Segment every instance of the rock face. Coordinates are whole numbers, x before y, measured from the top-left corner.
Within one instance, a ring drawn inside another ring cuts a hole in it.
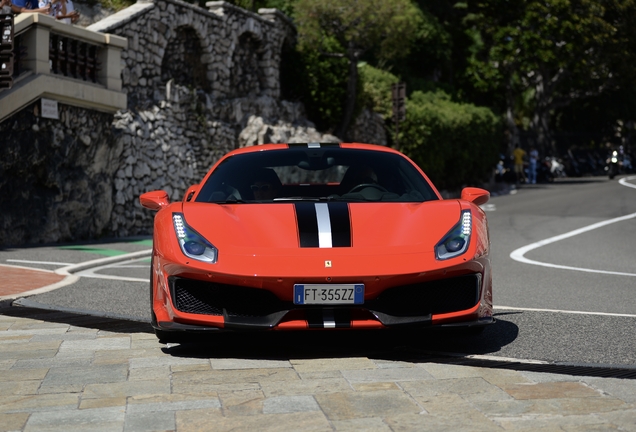
[[[114,201],[111,230],[119,236],[147,234],[152,226],[153,213],[141,207],[138,202],[139,195],[150,190],[165,190],[173,201],[182,199],[188,187],[199,182],[212,165],[224,154],[239,146],[262,144],[268,142],[338,142],[337,137],[321,134],[305,119],[302,104],[278,101],[269,96],[229,99],[213,104],[208,94],[170,83],[166,88],[167,98],[146,110],[127,111],[117,114],[113,124],[123,148],[114,181]]]
[[[80,108],[60,105],[60,120],[43,119],[37,116],[38,103],[34,103],[0,124],[0,135],[2,142],[0,149],[0,185],[2,210],[0,214],[0,245],[51,242],[69,239],[90,238],[110,233],[113,196],[112,182],[123,146],[111,133],[112,116]]]
[[[307,118],[302,104],[280,100],[281,88],[279,70],[282,47],[294,43],[295,28],[289,19],[275,9],[261,9],[257,15],[225,2],[208,2],[209,11],[179,0],[141,1],[86,28],[128,38],[128,48],[122,52],[122,83],[128,98],[128,108],[112,116],[60,104],[63,120],[39,119],[33,112],[33,105],[0,124],[0,178],[1,206],[10,210],[0,213],[0,245],[80,240],[102,236],[116,237],[151,233],[154,213],[139,206],[139,195],[150,190],[165,189],[173,200],[181,199],[189,186],[197,183],[221,156],[235,148],[272,142],[339,142],[337,137],[319,133]],[[358,117],[352,136],[356,141],[387,144],[381,119],[369,112]]]

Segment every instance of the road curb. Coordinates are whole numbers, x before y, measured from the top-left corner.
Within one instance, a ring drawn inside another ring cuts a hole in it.
[[[4,306],[5,301],[10,304],[17,299],[48,292],[70,285],[78,281],[80,277],[74,274],[88,268],[130,260],[151,255],[152,249],[145,250],[109,257],[96,259],[75,264],[55,270],[54,273],[59,275],[66,276],[63,280],[43,287],[7,296],[0,299],[0,307]]]

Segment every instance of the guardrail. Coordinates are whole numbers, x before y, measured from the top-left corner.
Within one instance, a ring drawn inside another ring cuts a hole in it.
[[[114,35],[95,32],[78,26],[66,24],[46,15],[34,13],[24,13],[16,16],[14,20],[13,61],[13,86],[9,89],[0,89],[0,122],[37,99],[44,97],[68,104],[108,112],[114,112],[127,106],[126,94],[122,90],[121,72],[122,68],[121,55],[122,50],[127,48],[127,39]]]

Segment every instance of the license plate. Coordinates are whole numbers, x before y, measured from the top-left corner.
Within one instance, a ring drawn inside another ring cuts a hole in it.
[[[294,284],[294,304],[364,304],[364,284]]]

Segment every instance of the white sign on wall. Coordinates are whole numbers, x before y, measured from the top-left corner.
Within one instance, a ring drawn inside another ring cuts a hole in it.
[[[49,99],[41,98],[41,118],[59,119],[58,102],[54,100]]]

